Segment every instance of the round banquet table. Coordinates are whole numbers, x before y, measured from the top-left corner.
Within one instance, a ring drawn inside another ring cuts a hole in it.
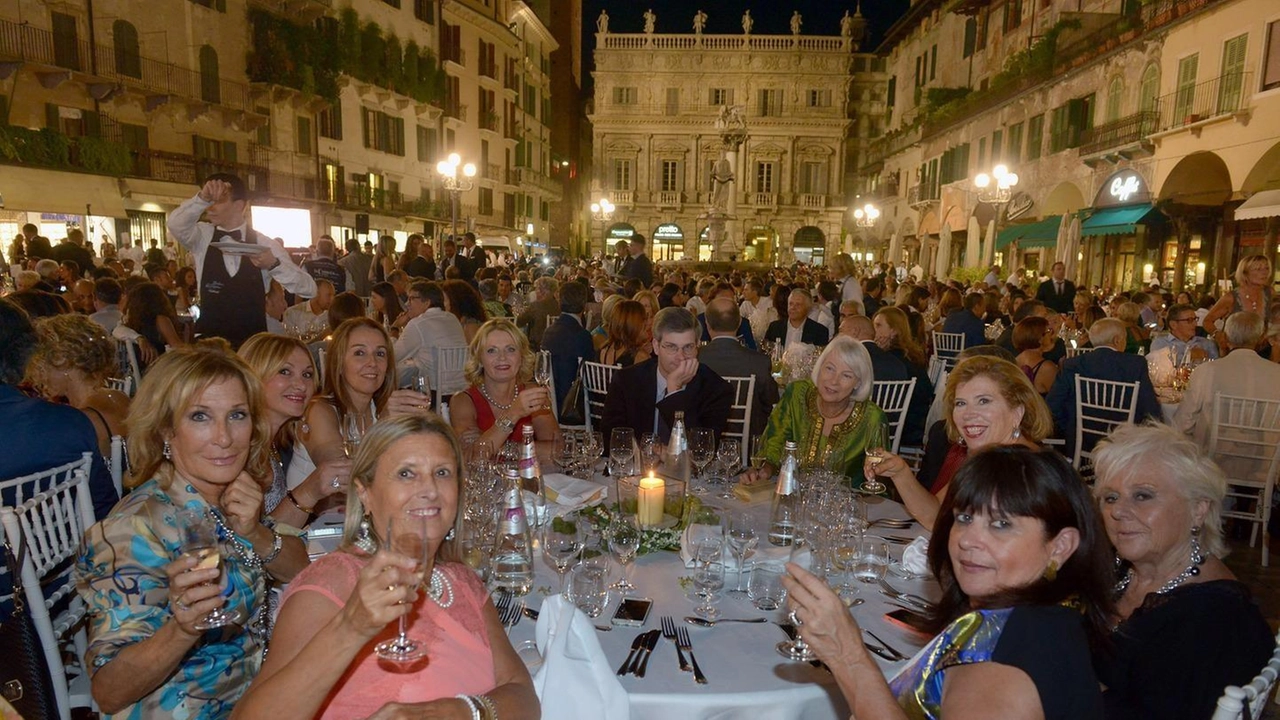
[[[653,652],[644,679],[628,675],[618,678],[630,698],[631,720],[715,719],[748,718],[755,720],[828,720],[849,718],[850,712],[828,670],[788,660],[777,653],[774,646],[787,638],[776,622],[785,620],[784,611],[766,612],[755,609],[746,595],[729,593],[739,579],[734,571],[726,570],[726,586],[718,605],[724,618],[768,617],[770,622],[758,624],[732,623],[706,628],[683,623],[684,616],[691,615],[695,604],[681,587],[680,578],[693,575],[676,552],[663,551],[638,557],[630,574],[637,589],[627,596],[651,598],[655,603],[643,628],[619,627],[596,633],[613,672],[628,656],[632,641],[638,633],[660,627],[660,618],[667,614],[688,630],[695,656],[709,683],[696,685],[693,673],[680,671],[673,642],[662,638]],[[912,656],[926,641],[887,622],[882,615],[897,608],[873,585],[862,585],[857,596],[866,601],[851,611],[859,623],[905,655]],[[704,503],[729,510],[748,510],[757,521],[756,532],[764,544],[770,508],[768,500],[751,504],[704,495]],[[526,599],[527,606],[537,610],[545,593],[559,587],[558,577],[543,559],[538,559],[535,589]],[[936,600],[940,591],[933,580],[905,580],[890,573],[886,580],[899,590]],[[868,506],[868,519],[910,517],[899,503],[875,498]],[[534,638],[536,623],[525,620],[508,632],[514,645]],[[622,594],[611,589],[608,605],[594,623],[607,626]],[[915,536],[924,532],[918,524],[907,530],[870,531],[872,535]],[[877,660],[888,678],[906,663]],[[889,544],[895,560],[900,559],[904,544]],[[611,581],[621,578],[620,566],[611,561]],[[613,485],[608,479],[596,478],[607,486]]]

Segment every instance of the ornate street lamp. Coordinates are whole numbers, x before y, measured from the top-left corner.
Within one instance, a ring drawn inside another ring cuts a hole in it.
[[[445,190],[449,192],[451,197],[451,233],[456,239],[457,231],[457,218],[459,197],[461,193],[467,192],[474,188],[474,183],[471,179],[476,175],[476,166],[469,162],[463,165],[461,158],[457,153],[451,153],[446,160],[439,161],[436,168]]]
[[[612,215],[616,207],[608,198],[603,198],[591,204],[590,209],[594,218],[601,224],[603,251],[606,255],[608,252],[608,240],[605,236],[606,228],[606,224]]]
[[[853,212],[855,223],[858,227],[865,228],[873,228],[881,215],[881,211],[871,203],[868,203],[861,208],[856,208]]]
[[[976,175],[973,181],[977,191],[979,201],[991,204],[1004,204],[1010,201],[1014,187],[1019,183],[1018,174],[1011,172],[1004,164],[998,164],[992,170],[990,174],[984,172]]]

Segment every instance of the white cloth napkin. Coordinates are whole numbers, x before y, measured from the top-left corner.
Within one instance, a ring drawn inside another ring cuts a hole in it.
[[[543,481],[547,491],[548,501],[570,509],[574,509],[595,504],[604,500],[608,496],[607,486],[562,474],[551,473],[543,475]]]
[[[789,560],[791,548],[772,545],[762,538],[757,544],[756,548],[749,553],[745,559],[745,564],[748,568],[757,563],[783,565]],[[681,535],[681,546],[679,554],[686,568],[691,568],[695,564],[692,552],[693,540],[696,532],[695,528],[712,527],[694,524],[689,524]],[[737,559],[726,543],[722,559],[727,571],[736,571],[738,567]]]
[[[536,630],[537,645],[545,660],[533,679],[544,717],[568,720],[598,720],[603,717],[612,720],[630,720],[629,697],[610,667],[602,649],[591,621],[571,603],[559,595],[552,595],[543,600]]]
[[[927,576],[931,575],[928,559],[929,538],[925,536],[917,536],[909,545],[904,548],[901,562],[903,569],[914,575]]]

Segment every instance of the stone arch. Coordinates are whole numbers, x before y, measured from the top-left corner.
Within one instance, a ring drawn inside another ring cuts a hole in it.
[[[1233,186],[1227,164],[1214,152],[1202,151],[1189,154],[1177,163],[1163,180],[1158,196],[1159,200],[1184,205],[1207,206],[1217,206],[1226,202],[1233,195]]]
[[[1070,181],[1063,181],[1053,188],[1041,204],[1041,214],[1046,217],[1052,215],[1060,215],[1077,211],[1088,206],[1083,194],[1075,183]]]
[[[1265,190],[1280,189],[1280,142],[1277,142],[1259,158],[1247,175],[1240,188],[1241,192],[1245,194],[1251,194]]]

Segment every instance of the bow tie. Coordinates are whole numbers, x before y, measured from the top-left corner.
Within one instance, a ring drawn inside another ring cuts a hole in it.
[[[242,242],[242,235],[240,229],[228,231],[224,230],[218,230],[215,234],[214,241],[219,241],[225,239],[229,239],[235,242]]]

